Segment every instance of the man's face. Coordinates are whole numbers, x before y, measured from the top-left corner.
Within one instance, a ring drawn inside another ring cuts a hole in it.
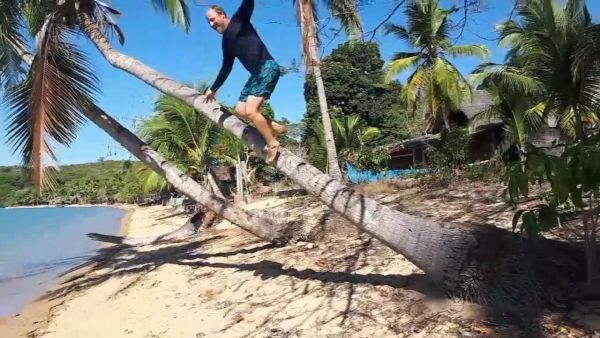
[[[211,9],[209,9],[206,14],[208,22],[213,29],[222,34],[226,29],[229,21],[227,17],[223,14],[218,14],[215,10]]]

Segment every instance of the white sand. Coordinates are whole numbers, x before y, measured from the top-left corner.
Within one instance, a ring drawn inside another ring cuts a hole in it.
[[[87,275],[84,280],[93,284],[68,301],[53,316],[42,337],[242,337],[247,336],[268,337],[394,337],[406,335],[403,325],[415,328],[415,317],[419,318],[420,333],[410,331],[410,336],[445,337],[458,335],[459,326],[451,322],[426,319],[437,312],[449,318],[456,315],[461,307],[474,307],[470,305],[451,304],[447,301],[423,301],[424,296],[417,292],[387,285],[373,286],[367,274],[374,274],[372,280],[384,280],[386,275],[398,275],[389,279],[389,283],[410,284],[409,275],[420,271],[403,258],[390,252],[384,258],[377,255],[376,262],[384,262],[385,266],[370,266],[367,261],[358,264],[366,265],[351,272],[336,271],[336,261],[347,259],[348,253],[363,249],[363,242],[358,238],[345,240],[345,249],[336,254],[329,245],[314,246],[306,243],[284,248],[263,248],[267,244],[223,221],[219,226],[203,233],[199,240],[165,246],[149,246],[116,256],[110,265]],[[150,207],[136,210],[131,217],[128,236],[139,237],[155,236],[175,228],[186,221],[180,216],[157,220],[173,212],[167,207]],[[358,275],[362,280],[351,284],[352,275]]]

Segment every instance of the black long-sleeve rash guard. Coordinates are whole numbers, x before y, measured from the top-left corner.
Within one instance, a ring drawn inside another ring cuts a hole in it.
[[[230,20],[229,24],[223,34],[222,46],[223,52],[223,62],[219,73],[214,83],[211,87],[211,91],[214,91],[221,87],[231,72],[235,57],[237,57],[245,68],[253,75],[258,74],[264,62],[273,58],[260,38],[250,21],[254,7],[254,0],[243,0],[240,7]]]

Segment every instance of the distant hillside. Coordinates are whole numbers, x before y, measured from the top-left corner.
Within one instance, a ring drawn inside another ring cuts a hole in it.
[[[137,197],[143,197],[143,175],[139,172],[142,166],[141,162],[127,161],[100,161],[93,163],[61,166],[57,176],[57,183],[56,190],[52,192],[46,192],[40,197],[36,196],[33,185],[29,179],[29,174],[20,167],[13,166],[7,167],[0,167],[0,206],[21,205],[44,204],[50,201],[66,203],[91,203],[115,201],[126,202],[131,202]]]

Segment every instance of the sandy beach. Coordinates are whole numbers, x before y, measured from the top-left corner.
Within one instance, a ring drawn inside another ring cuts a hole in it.
[[[106,247],[94,264],[77,270],[39,300],[26,308],[20,316],[0,320],[2,337],[179,337],[323,337],[332,338],[355,337],[494,337],[498,334],[486,319],[485,309],[479,305],[449,300],[429,284],[420,270],[400,255],[333,218],[327,222],[326,235],[313,243],[301,242],[283,247],[274,247],[225,221],[184,242],[134,247],[116,246]],[[186,216],[178,214],[171,207],[154,206],[133,209],[125,226],[129,238],[143,238],[157,236],[177,228],[186,221]],[[250,208],[263,208],[285,203],[282,199],[271,198],[252,204]],[[581,332],[574,328],[568,336],[578,337]]]
[[[97,266],[79,269],[38,301],[26,308],[20,316],[3,320],[0,325],[4,337],[27,335],[35,337],[252,337],[371,337],[402,336],[407,327],[418,329],[423,335],[445,337],[458,335],[462,324],[478,317],[480,309],[475,305],[453,302],[429,295],[420,270],[402,257],[384,248],[370,247],[371,241],[356,233],[328,239],[326,243],[301,243],[281,248],[275,248],[223,220],[216,226],[201,233],[200,237],[181,243],[120,249]],[[135,209],[124,226],[130,238],[157,236],[180,226],[187,219],[169,207],[156,206]],[[262,201],[250,207],[261,208],[274,201]],[[443,320],[431,320],[432,316]]]

